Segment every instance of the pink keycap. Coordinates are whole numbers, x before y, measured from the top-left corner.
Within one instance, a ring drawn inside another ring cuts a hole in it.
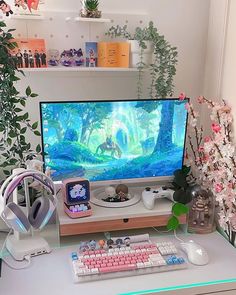
[[[118,262],[114,262],[113,265],[114,266],[118,266]]]
[[[119,264],[120,265],[124,265],[125,264],[124,261],[119,261],[118,265]]]
[[[135,270],[137,268],[136,265],[132,264],[128,265],[121,265],[109,267],[103,267],[99,268],[99,271],[102,273],[115,272],[129,270]]]

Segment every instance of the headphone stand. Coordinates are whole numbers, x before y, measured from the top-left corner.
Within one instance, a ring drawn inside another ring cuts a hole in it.
[[[6,247],[9,252],[15,260],[20,261],[24,260],[26,256],[31,256],[31,257],[43,254],[50,253],[51,251],[50,247],[48,243],[44,238],[37,236],[28,236],[24,238],[20,239],[16,238],[14,234],[13,234],[9,236],[8,237],[6,241]]]

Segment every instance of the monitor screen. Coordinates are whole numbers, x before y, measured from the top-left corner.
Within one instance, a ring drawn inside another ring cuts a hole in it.
[[[73,177],[83,177],[93,182],[106,181],[113,183],[123,180],[137,181],[172,176],[174,171],[182,167],[184,154],[187,119],[187,111],[185,107],[187,100],[181,101],[177,99],[163,99],[153,100],[144,100],[86,101],[66,102],[40,102],[42,137],[42,143],[44,154],[44,161],[46,166],[51,168],[53,180],[61,180]]]

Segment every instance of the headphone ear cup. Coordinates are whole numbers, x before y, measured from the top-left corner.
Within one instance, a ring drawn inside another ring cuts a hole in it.
[[[28,232],[30,228],[30,224],[25,214],[21,208],[16,204],[12,202],[8,204],[4,210],[1,215],[1,216],[3,219],[7,224],[10,227],[17,232],[26,233]]]
[[[34,202],[29,212],[29,214],[28,219],[30,223],[35,229],[40,229],[44,227],[42,226],[45,226],[51,216],[53,212],[54,211],[50,211],[50,202],[51,202],[48,198],[42,197],[38,197]]]

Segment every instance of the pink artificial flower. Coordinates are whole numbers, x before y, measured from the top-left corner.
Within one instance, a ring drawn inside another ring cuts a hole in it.
[[[204,139],[204,142],[207,143],[211,141],[212,140],[210,136],[206,136]]]
[[[218,194],[219,193],[223,190],[223,188],[222,184],[219,184],[219,183],[215,185],[215,190]]]
[[[190,104],[188,103],[185,104],[185,108],[189,113],[190,109]]]
[[[233,184],[231,183],[229,183],[228,186],[229,189],[232,189],[233,188]]]
[[[198,103],[201,104],[204,102],[204,97],[203,96],[199,96],[197,99]]]
[[[204,147],[202,146],[200,146],[198,150],[199,152],[203,152],[204,151]]]
[[[212,123],[211,128],[213,132],[218,133],[221,129],[220,125],[216,123]]]
[[[180,101],[183,101],[186,97],[185,93],[181,92],[183,93],[180,93],[179,98]]]

